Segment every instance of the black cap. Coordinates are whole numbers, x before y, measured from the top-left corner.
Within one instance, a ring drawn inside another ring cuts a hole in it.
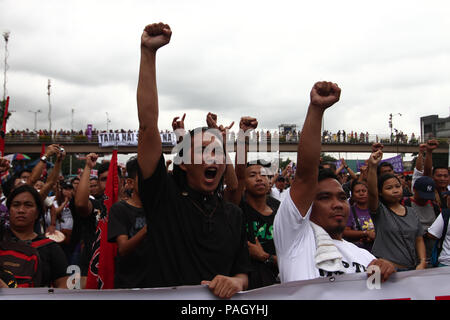
[[[434,180],[430,177],[426,176],[422,176],[416,180],[413,187],[418,193],[420,197],[420,198],[428,200],[435,200],[435,184]]]

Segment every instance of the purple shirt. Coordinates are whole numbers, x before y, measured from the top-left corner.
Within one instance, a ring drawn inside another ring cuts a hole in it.
[[[350,207],[350,211],[347,223],[347,227],[349,227],[353,230],[362,231],[369,231],[374,230],[374,226],[368,209],[361,209],[354,205]],[[369,251],[371,251],[373,243],[365,243],[357,241],[354,244]],[[359,225],[362,228],[360,229],[355,221],[353,211],[353,207],[355,210],[355,212],[358,219]]]

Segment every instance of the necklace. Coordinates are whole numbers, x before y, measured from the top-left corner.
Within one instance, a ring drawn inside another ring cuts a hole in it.
[[[192,199],[187,191],[183,191],[181,194],[185,197],[187,197],[190,201],[198,210],[203,216],[205,218],[206,230],[204,229],[205,232],[212,232],[213,230],[213,226],[214,222],[212,218],[218,207],[219,203],[219,202],[215,197],[215,204],[213,208],[211,209],[209,213],[204,211],[202,207],[193,199]],[[209,206],[211,205],[206,202],[206,196],[204,199],[204,204],[205,206]]]

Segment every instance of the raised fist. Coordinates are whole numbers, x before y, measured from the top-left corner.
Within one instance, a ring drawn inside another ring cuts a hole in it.
[[[423,143],[424,144],[420,144],[419,147],[419,151],[422,152],[426,152],[427,148],[427,144]]]
[[[372,153],[377,152],[375,151],[382,150],[384,147],[384,145],[380,143],[373,143],[372,146]]]
[[[171,38],[172,32],[169,25],[161,23],[157,23],[151,24],[146,26],[141,37],[141,46],[155,51],[161,47],[169,43]]]
[[[179,119],[178,121],[179,117],[174,117],[173,121],[172,122],[172,126],[174,133],[177,129],[181,129],[183,130],[185,129],[184,124],[184,120],[186,116],[186,114],[184,113],[180,121]]]
[[[95,167],[98,157],[98,155],[94,153],[91,153],[87,155],[86,160],[86,165],[91,169],[93,169]]]
[[[0,173],[2,173],[8,171],[10,168],[10,162],[9,160],[4,158],[0,158]]]
[[[426,144],[426,148],[427,152],[431,152],[438,147],[439,143],[437,140],[433,139],[432,140],[428,140]]]
[[[379,150],[371,154],[369,158],[368,163],[371,166],[375,166],[376,168],[380,162],[382,158],[383,153],[382,150]]]
[[[212,128],[220,130],[223,133],[221,134],[225,134],[227,130],[231,129],[231,128],[234,124],[234,120],[229,126],[225,127],[222,125],[219,126],[217,123],[217,115],[210,112],[207,115],[206,119],[207,125],[210,128]]]
[[[258,123],[257,119],[252,117],[247,116],[245,117],[241,117],[240,123],[239,125],[240,129],[246,132],[247,130],[256,129],[258,125]]]
[[[313,87],[310,94],[311,104],[324,110],[329,107],[335,103],[340,100],[341,89],[334,83],[328,82],[322,81],[324,82],[317,82]]]

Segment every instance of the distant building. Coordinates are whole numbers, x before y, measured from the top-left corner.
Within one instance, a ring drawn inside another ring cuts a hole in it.
[[[450,138],[450,116],[445,118],[439,118],[438,115],[431,115],[425,116],[420,118],[421,132],[421,137],[424,142],[430,139],[435,138],[439,139],[440,138]]]

